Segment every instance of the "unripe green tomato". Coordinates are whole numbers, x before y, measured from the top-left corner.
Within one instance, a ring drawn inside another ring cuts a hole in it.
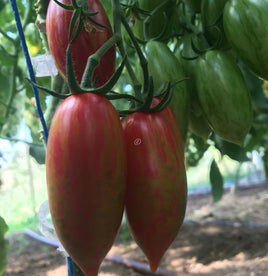
[[[268,0],[229,0],[224,8],[223,23],[226,36],[237,55],[248,67],[251,70],[258,76],[264,79],[268,80],[268,7]]]
[[[230,142],[240,145],[243,145],[245,137],[251,127],[252,121],[252,104],[248,88],[243,77],[242,73],[233,58],[221,51],[215,50],[211,50],[199,57],[196,63],[195,74],[196,72],[196,82],[199,101],[206,117],[215,133],[223,139]]]

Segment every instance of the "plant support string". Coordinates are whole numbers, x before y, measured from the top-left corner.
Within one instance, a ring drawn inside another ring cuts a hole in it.
[[[36,83],[35,76],[34,72],[29,53],[22,27],[16,1],[12,0],[10,0],[11,5],[15,20],[19,36],[21,44],[25,58],[29,75],[30,78],[33,83]],[[37,88],[32,85],[32,87],[36,103],[37,112],[43,129],[45,141],[47,144],[48,132],[47,127],[44,119],[40,104],[39,97],[39,92]]]
[[[26,62],[27,67],[29,75],[31,82],[36,83],[35,76],[28,49],[25,39],[21,22],[17,6],[16,1],[12,0],[10,0],[11,5],[15,20],[22,48]],[[46,124],[41,107],[39,97],[39,93],[38,89],[34,86],[32,84],[32,87],[36,103],[36,107],[37,111],[43,130],[44,135],[45,143],[47,143],[48,135],[48,130]],[[74,273],[72,261],[70,257],[67,257],[67,261],[68,273],[69,276],[74,276]]]

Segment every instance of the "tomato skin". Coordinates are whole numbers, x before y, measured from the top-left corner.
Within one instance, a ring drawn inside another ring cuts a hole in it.
[[[188,127],[193,133],[202,138],[206,140],[211,132],[211,129],[208,123],[200,104],[197,93],[196,83],[195,68],[197,59],[188,59],[193,58],[197,56],[197,55],[192,48],[192,39],[194,42],[194,35],[190,34],[186,34],[178,41],[174,50],[174,54],[178,59],[180,63],[184,73],[187,78],[190,78],[186,81],[187,87],[187,92],[190,96],[190,109],[188,121]]]
[[[130,231],[138,244],[148,258],[152,273],[156,270],[163,255],[177,235],[184,218],[187,198],[187,187],[184,163],[184,151],[183,144],[179,129],[173,112],[169,106],[165,110],[159,113],[141,112],[137,112],[132,114],[123,121],[123,128],[127,151],[127,168],[126,215]]]
[[[112,29],[106,13],[100,1],[98,0],[87,0],[90,12],[95,11],[99,11],[99,13],[92,18],[98,22],[108,27],[106,29],[99,26],[95,26],[99,31],[88,33],[85,28],[84,28],[72,44],[71,52],[75,74],[78,82],[80,83],[86,66],[88,57],[92,54],[112,36]],[[66,80],[66,51],[69,41],[69,26],[73,11],[66,10],[59,6],[55,1],[51,0],[48,7],[46,22],[46,27],[48,42],[51,54],[60,73]],[[115,70],[115,47],[113,46],[102,56],[100,63],[94,72],[93,79],[97,76],[97,87],[102,85],[111,77]],[[59,2],[66,4],[71,4],[71,0],[60,0]]]
[[[98,95],[86,93],[68,97],[58,108],[53,118],[48,138],[46,164],[46,171],[49,205],[54,226],[60,241],[67,252],[87,276],[97,275],[100,264],[112,245],[120,225],[124,206],[126,168],[125,163],[125,152],[121,122],[115,109],[108,100]]]
[[[240,59],[258,76],[264,79],[268,80],[268,28],[268,1],[264,0],[231,0],[227,2],[224,10],[223,19],[224,29],[227,37],[231,45]]]
[[[180,63],[168,47],[168,46],[161,42],[157,41],[149,41],[146,45],[146,54],[148,62],[148,69],[153,78],[154,85],[154,89],[157,91],[161,86],[165,82],[169,82],[173,83],[180,80],[184,79],[185,75],[183,71]],[[188,121],[189,110],[190,104],[190,96],[187,90],[187,81],[184,81],[176,84],[170,106],[175,114],[183,139],[186,137]]]
[[[241,71],[231,56],[224,52],[216,50],[211,50],[198,58],[195,69],[197,90],[199,101],[206,117],[215,133],[225,140],[239,145],[243,145],[244,139],[250,128],[252,123],[252,103],[247,85]]]

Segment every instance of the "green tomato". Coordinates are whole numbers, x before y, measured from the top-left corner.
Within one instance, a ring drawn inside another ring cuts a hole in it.
[[[201,9],[201,19],[202,23],[205,33],[205,35],[210,45],[216,46],[216,48],[223,49],[229,48],[229,44],[224,32],[222,16],[225,4],[226,4],[227,0],[202,0]]]
[[[224,9],[223,19],[224,29],[227,37],[231,45],[239,58],[258,76],[264,79],[268,80],[268,4],[268,0],[229,0]]]
[[[205,140],[207,140],[212,130],[211,129],[206,118],[203,113],[199,116],[198,116],[193,112],[191,111],[189,115],[189,130],[196,135],[204,139]]]
[[[251,127],[252,121],[252,104],[248,88],[242,73],[232,57],[222,51],[216,50],[212,50],[199,57],[196,63],[195,74],[196,72],[196,82],[199,101],[203,111],[212,128],[216,134],[225,140],[239,145],[243,145],[245,137]]]
[[[194,134],[206,140],[211,132],[211,129],[200,105],[199,100],[197,94],[196,81],[195,72],[195,68],[197,59],[192,59],[197,56],[197,55],[192,48],[192,39],[195,43],[197,42],[193,34],[187,34],[180,39],[176,45],[174,52],[175,55],[179,60],[186,77],[190,79],[186,80],[188,92],[191,98],[190,104],[189,123],[188,127]]]
[[[164,82],[172,82],[184,79],[184,74],[180,64],[178,60],[171,51],[166,44],[156,41],[149,41],[146,46],[146,51],[148,62],[148,69],[153,78],[154,86],[156,92]],[[186,81],[178,83],[175,87],[174,92],[170,105],[175,114],[178,123],[182,134],[183,138],[185,138],[187,130],[187,126],[189,110],[189,94],[187,90]]]

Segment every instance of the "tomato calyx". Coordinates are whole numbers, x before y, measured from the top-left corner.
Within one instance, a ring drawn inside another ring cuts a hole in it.
[[[152,76],[150,74],[149,79],[149,85],[148,89],[144,95],[144,99],[141,105],[141,102],[137,103],[140,105],[132,107],[128,110],[119,110],[118,112],[120,116],[121,117],[125,117],[133,113],[138,112],[160,112],[164,110],[169,104],[172,98],[175,86],[179,83],[189,78],[187,78],[173,82],[174,83],[168,82],[164,82],[159,89],[155,93],[154,89]],[[159,97],[161,99],[159,103],[153,106],[152,105],[153,100],[155,97]]]
[[[143,9],[139,7],[139,2],[138,4],[137,0],[131,0],[133,1],[128,1],[130,2],[126,4],[124,3],[120,3],[120,4],[125,11],[126,16],[130,16],[131,13],[134,17],[139,19],[142,20],[148,16],[152,15],[151,14],[151,12],[147,10]]]
[[[107,28],[108,27],[102,24],[93,19],[93,15],[94,16],[98,14],[98,12],[89,12],[88,9],[89,9],[88,4],[86,0],[71,0],[72,4],[70,5],[63,4],[56,0],[52,0],[55,2],[63,8],[67,10],[74,11],[72,15],[72,16],[69,28],[69,40],[73,34],[75,40],[76,36],[77,37],[84,27],[91,32],[99,31],[96,27],[89,22],[91,22],[98,26],[103,28]]]

